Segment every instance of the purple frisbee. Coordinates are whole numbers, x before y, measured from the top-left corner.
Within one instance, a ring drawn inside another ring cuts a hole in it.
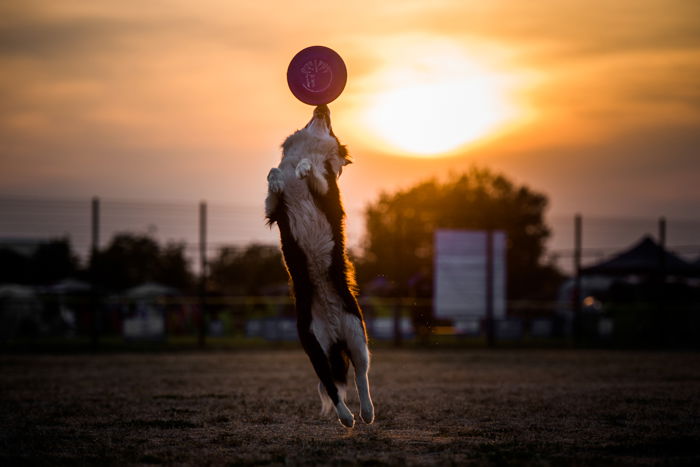
[[[302,50],[295,55],[288,66],[287,75],[287,80],[290,90],[296,98],[305,103],[311,105],[328,104],[337,98],[343,91],[347,80],[347,70],[345,64],[339,54],[327,47],[321,46],[311,46]]]

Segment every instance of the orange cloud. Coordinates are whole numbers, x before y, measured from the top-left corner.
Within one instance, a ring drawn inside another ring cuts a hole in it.
[[[222,2],[209,0],[156,3],[131,2],[33,1],[0,4],[0,142],[0,185],[3,191],[21,194],[149,196],[260,200],[263,196],[266,170],[277,162],[279,142],[308,119],[310,108],[293,100],[283,76],[289,59],[302,47],[321,43],[337,49],[347,61],[350,74],[346,93],[332,105],[337,132],[356,154],[357,163],[342,178],[351,203],[358,206],[375,197],[378,191],[479,162],[516,175],[550,193],[558,210],[582,209],[573,203],[589,203],[591,211],[606,207],[581,195],[595,182],[610,188],[608,197],[636,191],[641,200],[663,199],[680,208],[700,201],[700,195],[690,190],[682,203],[661,189],[700,169],[686,154],[697,152],[700,98],[695,76],[700,75],[700,6],[697,2],[624,0],[592,5],[587,1],[498,2],[426,1],[344,2]],[[486,67],[528,82],[516,95],[521,106],[533,109],[538,118],[449,160],[415,161],[380,153],[352,118],[353,112],[367,105],[365,84],[387,63],[382,44],[405,37],[424,37],[447,41],[473,53]],[[683,143],[673,161],[684,169],[671,169],[662,155],[645,155],[645,166],[626,184],[616,182],[621,160],[631,164],[642,149],[636,142],[642,134],[647,147],[663,152],[669,134]],[[649,185],[658,186],[654,194],[645,194]]]

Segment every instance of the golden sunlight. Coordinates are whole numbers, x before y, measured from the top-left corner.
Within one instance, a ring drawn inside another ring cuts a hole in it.
[[[522,116],[524,112],[517,104],[512,91],[512,79],[478,64],[477,59],[467,56],[462,49],[453,44],[426,44],[418,49],[410,47],[411,53],[387,55],[386,65],[373,77],[371,89],[377,89],[366,96],[366,106],[361,117],[365,126],[375,136],[377,145],[383,149],[417,157],[449,155],[468,145],[475,144],[495,135]]]

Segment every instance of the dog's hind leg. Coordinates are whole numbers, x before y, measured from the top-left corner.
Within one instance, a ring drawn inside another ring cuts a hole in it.
[[[370,357],[365,334],[361,322],[354,317],[352,318],[355,322],[348,338],[348,346],[350,353],[350,357],[354,367],[356,384],[361,408],[360,414],[363,421],[368,424],[374,423],[374,408],[370,393],[370,389],[368,375],[370,363]]]
[[[332,403],[335,407],[338,418],[341,424],[349,428],[354,427],[354,416],[345,403],[341,393],[334,380],[329,360],[315,336],[309,329],[300,329],[299,335],[303,347],[306,352],[319,379]]]
[[[347,377],[350,363],[349,360],[349,352],[346,344],[342,341],[331,344],[328,350],[328,358],[330,365],[332,376],[338,392],[340,400],[346,403],[347,389]]]

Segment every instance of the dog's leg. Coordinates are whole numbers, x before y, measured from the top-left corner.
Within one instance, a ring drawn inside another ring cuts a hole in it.
[[[371,397],[368,375],[370,364],[370,357],[364,330],[359,320],[354,316],[349,318],[353,321],[348,338],[348,345],[350,352],[350,356],[354,367],[356,384],[361,407],[360,415],[363,421],[368,424],[374,423],[374,408]]]
[[[307,354],[318,377],[332,403],[335,407],[340,423],[351,429],[354,425],[354,417],[342,398],[337,386],[333,380],[332,373],[328,358],[320,344],[312,332],[308,329],[299,329],[299,334],[302,345]]]
[[[325,416],[330,414],[334,406],[323,385],[319,380],[318,387],[318,391],[321,401],[321,415]]]
[[[265,201],[265,213],[267,218],[272,220],[275,210],[276,210],[280,199],[280,195],[284,188],[284,184],[282,172],[279,168],[272,168],[269,172],[267,177],[268,183],[268,194]]]
[[[325,416],[329,415],[334,407],[334,405],[325,388],[323,383],[319,382],[318,387],[318,391],[321,401],[321,415]],[[338,392],[338,396],[339,400],[343,402],[347,405],[346,397],[347,395],[347,385],[336,383],[336,387]]]
[[[325,169],[314,164],[313,164],[311,160],[307,158],[303,158],[297,165],[295,171],[297,178],[302,179],[306,178],[310,189],[322,195],[328,193],[328,183],[325,178]]]

